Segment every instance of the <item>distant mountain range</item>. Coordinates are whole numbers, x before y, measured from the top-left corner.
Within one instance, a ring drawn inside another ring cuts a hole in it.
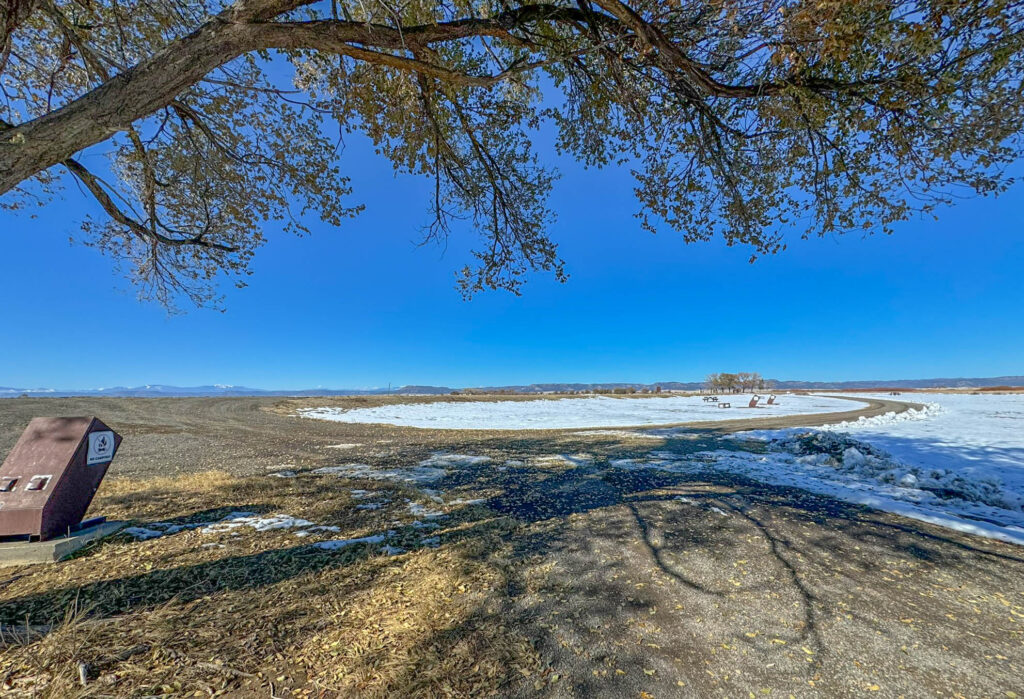
[[[0,387],[0,398],[25,396],[34,397],[166,397],[259,396],[321,396],[398,394],[405,395],[434,395],[451,393],[455,388],[436,386],[405,386],[397,388],[345,389],[268,390],[228,385],[213,385],[190,387],[182,387],[163,385],[147,385],[136,387],[117,387],[81,390],[30,389],[26,388]],[[1003,376],[984,378],[952,378],[817,382],[803,381],[771,381],[771,385],[778,389],[833,390],[858,390],[881,387],[910,389],[945,388],[978,388],[998,386],[1024,386],[1024,376]],[[482,387],[467,389],[474,393],[503,392],[530,393],[629,389],[696,390],[704,385],[700,382],[658,382],[653,384],[630,383],[551,383],[509,386]]]

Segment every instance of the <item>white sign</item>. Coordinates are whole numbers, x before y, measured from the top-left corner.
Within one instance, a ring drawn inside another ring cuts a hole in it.
[[[106,463],[112,461],[115,445],[114,434],[111,430],[91,432],[88,436],[88,440],[87,465],[92,465]]]

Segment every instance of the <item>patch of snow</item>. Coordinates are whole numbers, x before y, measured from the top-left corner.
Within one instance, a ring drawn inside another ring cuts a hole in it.
[[[719,410],[714,403],[706,403],[698,396],[680,396],[649,398],[616,398],[607,396],[519,401],[455,402],[444,401],[413,404],[399,404],[357,409],[321,408],[299,409],[298,414],[303,417],[349,423],[372,423],[435,429],[568,429],[656,425],[700,421],[724,421],[760,417],[815,413],[840,412],[856,409],[857,404],[844,399],[811,395],[787,395],[783,404],[754,409],[739,407],[748,397],[736,396],[736,409]]]
[[[854,469],[864,467],[867,463],[866,457],[855,447],[850,447],[844,450],[842,461],[845,467]]]
[[[425,519],[439,519],[448,517],[445,513],[439,510],[432,510],[419,503],[412,502],[408,502],[407,508],[410,514],[417,517]]]
[[[630,439],[661,439],[660,435],[654,434],[654,431],[640,431],[618,430],[585,430],[574,433],[575,435],[584,436],[609,436]]]
[[[444,452],[435,452],[428,458],[420,462],[419,466],[422,468],[437,467],[443,469],[464,466],[470,466],[479,465],[490,462],[491,458],[487,456],[455,454]]]
[[[304,528],[314,524],[313,522],[283,514],[264,516],[258,516],[251,513],[233,513],[219,522],[204,526],[200,531],[205,534],[214,533],[225,533],[243,527],[249,527],[261,532],[281,529]]]
[[[440,537],[435,536],[432,537],[421,539],[420,544],[427,547],[437,548],[440,544]]]
[[[338,444],[326,445],[325,448],[336,449],[352,449],[361,446],[361,444],[355,443],[342,443]]]
[[[334,551],[358,544],[375,544],[383,542],[387,538],[388,534],[378,534],[359,538],[340,540],[333,540],[318,542],[311,545],[315,548],[327,551]]]
[[[274,472],[267,475],[274,477],[285,478],[292,478],[296,477],[297,473],[293,470],[285,470],[276,472]]]
[[[311,472],[320,475],[335,475],[341,477],[391,481],[417,484],[435,481],[445,476],[447,472],[442,468],[435,468],[422,465],[408,468],[377,468],[361,463],[353,463],[336,466],[321,467]]]
[[[356,506],[356,509],[361,510],[377,510],[383,507],[388,501],[384,501],[382,502],[377,502],[360,504]]]
[[[428,488],[420,488],[420,492],[428,496],[432,500],[438,503],[443,503],[443,499],[441,495],[440,491],[434,489]]]
[[[406,553],[405,549],[399,547],[395,547],[388,545],[383,545],[380,550],[384,555],[392,556]]]
[[[420,521],[413,521],[410,526],[411,526],[415,529],[427,530],[431,530],[440,528],[440,525],[434,522],[429,522],[425,523]]]
[[[376,496],[380,491],[369,491],[361,489],[350,489],[350,496],[354,499],[364,499]]]
[[[684,456],[670,452],[653,452],[646,457],[613,459],[608,462],[611,467],[627,470],[654,469],[677,473],[691,472],[704,466]]]
[[[546,468],[565,468],[584,467],[593,463],[594,459],[592,455],[581,453],[576,454],[552,454],[536,456],[530,458],[530,464],[535,467]]]
[[[121,532],[132,536],[138,540],[146,540],[163,536],[166,532],[159,530],[151,529],[143,527],[127,527]]]

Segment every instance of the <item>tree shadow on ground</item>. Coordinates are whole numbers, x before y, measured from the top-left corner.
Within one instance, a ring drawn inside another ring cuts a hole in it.
[[[0,624],[24,623],[26,617],[37,623],[57,623],[64,619],[70,605],[82,610],[91,618],[104,618],[153,608],[174,600],[184,604],[223,592],[248,590],[257,591],[296,577],[350,565],[369,556],[372,550],[367,545],[355,545],[340,552],[323,551],[306,545],[263,551],[252,555],[232,556],[206,562],[138,573],[106,580],[69,585],[42,593],[6,601],[0,605]]]

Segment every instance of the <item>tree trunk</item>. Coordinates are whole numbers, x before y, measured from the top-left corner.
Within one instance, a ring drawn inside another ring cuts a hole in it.
[[[218,66],[244,53],[249,47],[245,45],[245,25],[226,22],[220,15],[192,33],[172,43],[149,59],[122,73],[78,99],[39,118],[0,132],[0,196],[26,179],[72,156],[78,151],[107,139],[115,132],[169,104],[177,95]]]

